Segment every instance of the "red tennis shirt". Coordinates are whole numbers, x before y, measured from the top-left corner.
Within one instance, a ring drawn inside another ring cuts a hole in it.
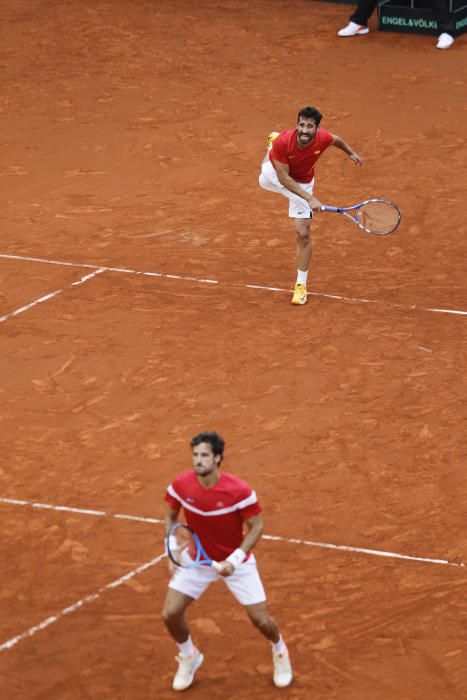
[[[282,131],[279,135],[273,142],[269,154],[270,162],[274,165],[273,159],[289,166],[289,174],[295,181],[303,183],[310,183],[314,176],[314,167],[318,159],[333,141],[333,137],[331,133],[321,128],[318,129],[315,137],[311,143],[304,149],[300,149],[297,144],[297,128]]]
[[[195,472],[190,470],[179,475],[167,489],[165,499],[171,508],[175,510],[183,508],[186,522],[198,535],[206,552],[213,560],[222,561],[241,545],[243,538],[243,523],[247,518],[260,513],[262,509],[253,490],[246,482],[227,472],[221,472],[220,479],[213,487],[207,489],[202,487]]]

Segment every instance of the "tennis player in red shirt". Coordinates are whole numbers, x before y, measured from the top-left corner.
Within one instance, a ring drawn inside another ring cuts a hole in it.
[[[263,161],[259,182],[260,186],[268,190],[279,193],[289,199],[289,217],[293,218],[297,239],[297,276],[292,303],[301,305],[307,302],[307,276],[312,253],[312,244],[310,236],[310,227],[313,214],[320,211],[321,203],[313,194],[314,180],[314,166],[322,154],[331,145],[343,151],[358,166],[362,165],[363,160],[342,138],[325,130],[320,127],[322,115],[318,109],[309,106],[299,110],[296,128],[283,131],[279,133],[273,132],[268,138],[268,153]]]
[[[166,627],[178,646],[179,654],[176,658],[179,667],[173,681],[173,690],[184,690],[192,684],[195,672],[202,664],[204,656],[193,644],[185,614],[187,607],[202,595],[211,583],[223,580],[238,602],[243,605],[250,620],[271,643],[274,668],[273,682],[278,687],[286,687],[292,682],[292,670],[288,651],[276,623],[267,610],[265,593],[252,549],[261,536],[263,528],[260,505],[254,491],[246,482],[231,474],[220,470],[225,441],[216,432],[202,432],[191,439],[193,470],[180,474],[168,488],[165,497],[167,504],[164,518],[167,534],[183,508],[186,522],[197,534],[208,556],[221,563],[220,572],[208,565],[189,568],[178,568],[170,563],[169,567],[172,574],[162,614]]]

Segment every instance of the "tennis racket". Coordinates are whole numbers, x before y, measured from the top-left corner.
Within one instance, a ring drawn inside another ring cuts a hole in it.
[[[175,522],[170,528],[167,538],[167,553],[172,562],[179,567],[186,568],[193,568],[202,565],[208,565],[212,566],[219,571],[221,567],[219,563],[211,559],[206,553],[197,534],[188,526],[179,522]]]
[[[368,233],[382,236],[387,235],[395,231],[399,225],[401,218],[400,212],[397,206],[393,203],[386,200],[378,199],[370,199],[353,206],[341,208],[323,205],[321,208],[322,211],[338,213],[345,215],[361,228]]]

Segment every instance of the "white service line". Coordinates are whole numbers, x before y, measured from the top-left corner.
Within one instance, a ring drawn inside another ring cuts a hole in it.
[[[48,627],[65,616],[74,612],[85,605],[94,601],[107,591],[118,587],[135,576],[160,562],[166,556],[165,552],[141,565],[128,573],[98,589],[95,593],[90,594],[70,605],[54,615],[48,617],[36,625],[31,627],[22,633],[8,640],[0,645],[0,652],[11,648],[21,641],[31,637],[40,631]]]
[[[11,259],[48,264],[90,268],[105,271],[171,279],[196,282],[203,284],[218,285],[246,289],[244,288],[266,291],[285,293],[290,294],[292,290],[283,288],[252,284],[240,283],[223,283],[218,280],[206,279],[187,276],[145,271],[123,268],[100,266],[89,264],[65,262],[34,257],[5,254],[0,254],[0,258]],[[416,310],[428,312],[467,316],[467,311],[454,309],[432,308],[423,307],[415,305],[408,305],[383,301],[325,293],[315,292],[308,292],[309,296],[313,296],[352,302],[383,305],[388,307],[406,310]]]
[[[326,543],[315,541],[269,535],[263,535],[263,539],[271,541],[276,541],[281,542],[348,552],[358,553],[376,556],[450,566],[458,568],[463,568],[467,565],[462,562],[452,562],[444,559],[423,557],[411,555],[407,555],[381,550],[373,550],[368,548],[356,547]],[[108,513],[104,511],[84,509],[67,506],[58,506],[37,502],[33,502],[21,499],[13,499],[0,497],[0,503],[15,505],[26,506],[41,509],[45,509],[71,512],[81,514],[143,522],[153,524],[162,524],[163,520],[159,519],[121,514],[116,514]]]
[[[106,271],[106,268],[97,268],[94,272],[90,273],[61,289],[52,292],[37,299],[32,302],[9,313],[1,317],[0,318],[0,322],[3,322],[28,310],[39,304],[44,302],[52,298],[73,287],[81,285],[93,277]]]

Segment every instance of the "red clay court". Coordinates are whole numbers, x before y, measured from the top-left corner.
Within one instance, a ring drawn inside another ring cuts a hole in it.
[[[225,468],[252,483],[263,505],[267,536],[256,550],[271,609],[284,633],[294,663],[295,681],[285,692],[272,687],[271,652],[223,586],[215,586],[190,610],[193,636],[207,657],[187,698],[355,700],[459,700],[467,697],[466,623],[467,562],[466,507],[466,237],[467,44],[461,36],[450,51],[435,51],[433,37],[372,32],[366,37],[339,41],[336,35],[350,7],[313,1],[177,0],[5,0],[0,11],[2,25],[0,319],[2,343],[0,503],[2,584],[0,588],[0,672],[6,700],[169,700],[176,650],[159,617],[168,579],[161,522],[164,489],[179,471],[190,467],[189,439],[201,429],[217,429],[227,441]],[[360,170],[338,152],[326,152],[318,166],[316,194],[324,203],[342,206],[373,196],[397,201],[403,216],[397,233],[378,240],[336,215],[319,215],[313,225],[314,254],[308,306],[293,308],[289,298],[295,275],[295,242],[285,200],[260,190],[257,181],[268,132],[294,126],[297,109],[310,103],[324,111],[323,126],[347,140],[366,161]]]

